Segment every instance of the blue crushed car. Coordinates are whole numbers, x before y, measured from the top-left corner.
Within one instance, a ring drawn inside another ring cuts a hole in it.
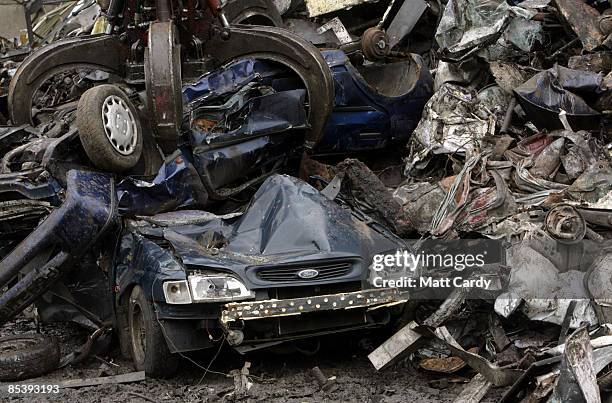
[[[146,371],[150,376],[169,376],[178,368],[179,353],[210,348],[223,341],[242,352],[311,337],[388,325],[400,316],[407,297],[397,289],[375,288],[368,282],[372,255],[408,247],[404,241],[339,197],[333,200],[307,183],[287,175],[274,175],[265,180],[246,207],[238,213],[218,215],[202,210],[179,210],[156,214],[150,213],[161,207],[149,196],[157,194],[161,201],[167,197],[159,188],[189,190],[189,182],[183,182],[189,171],[175,159],[166,179],[153,186],[142,186],[130,179],[116,183],[112,175],[72,170],[68,172],[66,199],[60,207],[53,210],[35,230],[0,261],[0,280],[7,289],[0,297],[0,322],[5,322],[35,301],[42,321],[71,320],[95,329],[112,327],[119,338],[122,351],[132,359],[137,369]],[[138,200],[144,201],[150,214],[138,216]],[[178,200],[189,205],[191,198],[177,192]],[[126,194],[132,195],[131,204],[121,204]]]
[[[176,369],[179,353],[210,348],[224,341],[239,351],[250,351],[300,339],[388,325],[400,315],[407,297],[397,289],[375,288],[368,284],[369,264],[374,254],[405,247],[404,241],[362,214],[326,197],[307,183],[289,176],[275,175],[265,180],[243,213],[218,216],[201,210],[176,211],[126,220],[114,256],[111,276],[115,285],[114,301],[119,338],[131,354],[136,367],[152,375],[167,375]],[[155,345],[155,354],[143,354]],[[146,341],[138,336],[144,332],[147,336]]]
[[[389,325],[400,314],[407,297],[397,290],[373,288],[368,280],[372,255],[408,247],[405,242],[339,196],[333,198],[296,178],[279,174],[307,148],[312,155],[344,154],[385,148],[407,141],[432,90],[432,79],[419,56],[387,64],[352,65],[341,51],[324,51],[324,56],[334,78],[334,108],[320,141],[305,147],[304,134],[309,129],[308,108],[313,101],[294,74],[275,62],[249,58],[236,61],[184,87],[184,117],[180,147],[172,154],[158,156],[152,138],[139,118],[138,93],[105,83],[87,90],[76,107],[60,109],[58,118],[44,127],[0,129],[0,151],[6,154],[0,167],[0,225],[7,230],[0,231],[0,288],[0,323],[6,322],[34,302],[43,321],[71,320],[98,330],[112,328],[119,337],[122,351],[133,359],[136,367],[152,376],[170,375],[178,365],[177,354],[212,347],[212,340],[223,340],[241,352],[327,334]],[[233,214],[212,214],[211,206],[238,201]],[[235,195],[251,194],[250,202]]]
[[[424,106],[433,93],[433,79],[420,56],[411,54],[410,58],[389,63],[370,63],[355,67],[341,50],[329,50],[322,53],[334,79],[334,107],[321,138],[312,151],[315,155],[344,154],[362,151],[381,149],[406,142],[420,119]],[[288,78],[286,70],[271,62],[247,58],[242,59],[203,77],[193,84],[184,86],[183,91],[184,103],[189,110],[196,109],[198,104],[207,104],[206,112],[219,114],[228,109],[226,105],[210,106],[211,99],[237,94],[258,80],[274,89],[278,93],[299,91],[299,81]],[[296,105],[291,102],[278,103],[278,108],[267,108],[264,114],[259,114],[260,108],[250,105],[250,116],[248,132],[253,136],[275,129],[280,130],[297,127],[296,121],[289,119],[277,120],[275,114],[285,113],[284,108],[293,111]],[[216,138],[220,135],[216,133],[209,136]]]

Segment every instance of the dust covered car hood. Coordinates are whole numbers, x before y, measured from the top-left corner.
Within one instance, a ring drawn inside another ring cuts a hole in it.
[[[329,199],[307,183],[289,176],[275,175],[266,180],[255,195],[243,214],[219,216],[199,211],[181,211],[140,218],[129,222],[128,229],[150,239],[158,239],[155,245],[168,244],[185,269],[185,277],[188,271],[230,271],[237,275],[252,289],[271,287],[365,280],[372,255],[405,247],[402,240],[360,213]],[[308,267],[321,268],[321,275],[307,280],[291,275],[293,269],[303,269]],[[284,276],[275,276],[274,270],[281,270]]]

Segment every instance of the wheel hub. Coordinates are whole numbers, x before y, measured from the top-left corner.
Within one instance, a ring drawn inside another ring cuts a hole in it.
[[[389,41],[385,32],[373,26],[365,31],[362,37],[362,51],[367,60],[374,61],[383,60],[389,52]]]
[[[104,129],[108,140],[116,151],[123,155],[129,155],[133,153],[138,139],[136,120],[127,104],[121,98],[114,95],[110,95],[105,99],[102,109],[102,116],[104,125]]]

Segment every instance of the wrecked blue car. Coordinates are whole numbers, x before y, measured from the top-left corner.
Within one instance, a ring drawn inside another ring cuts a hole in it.
[[[126,86],[103,84],[87,89],[77,104],[58,108],[49,122],[37,127],[26,126],[0,129],[0,239],[0,323],[6,322],[34,302],[43,321],[74,321],[96,330],[95,337],[111,328],[119,337],[122,351],[134,361],[136,368],[156,377],[170,374],[178,367],[177,353],[203,349],[225,342],[242,352],[326,334],[387,325],[400,313],[406,297],[393,289],[374,289],[367,283],[371,255],[406,247],[403,241],[340,197],[327,196],[306,183],[277,172],[294,172],[305,148],[312,154],[326,155],[384,148],[408,139],[432,90],[431,77],[418,56],[387,65],[353,66],[342,52],[323,52],[334,77],[334,110],[319,141],[305,141],[310,106],[313,102],[294,73],[271,61],[246,59],[231,64],[184,88],[184,118],[177,150],[161,155],[139,109],[139,94]]]
[[[370,63],[355,67],[341,50],[329,50],[322,52],[334,79],[334,108],[320,139],[312,148],[314,155],[343,154],[384,148],[406,142],[419,121],[425,104],[433,93],[433,80],[421,57],[416,54],[407,59],[389,63]],[[290,99],[276,103],[274,108],[267,104],[265,109],[255,105],[248,106],[249,123],[247,127],[241,126],[241,133],[249,132],[252,136],[295,127],[305,123],[305,119],[299,119],[295,112],[296,103],[291,101],[297,98],[290,95],[296,91],[301,95],[301,106],[305,101],[305,91],[299,88],[300,82],[279,65],[272,62],[254,59],[243,59],[203,77],[195,83],[182,88],[186,108],[192,112],[198,109],[206,115],[205,120],[210,126],[222,122],[221,127],[232,124],[232,120],[240,116],[236,107],[245,105],[244,96],[258,81]],[[210,101],[228,94],[232,95],[230,103],[212,107]],[[208,134],[216,140],[220,134]],[[206,108],[197,107],[202,104],[206,104]],[[279,113],[285,119],[278,119]]]
[[[375,288],[368,284],[369,266],[372,255],[407,247],[402,240],[359,211],[350,207],[339,197],[333,200],[300,179],[276,174],[265,180],[246,207],[235,213],[220,215],[201,210],[183,210],[136,217],[120,200],[128,193],[136,194],[146,188],[134,187],[133,180],[116,183],[111,175],[72,170],[68,172],[66,200],[45,219],[39,227],[0,262],[1,281],[9,289],[0,296],[0,322],[5,322],[34,301],[42,321],[71,320],[94,329],[114,329],[125,355],[131,357],[137,369],[146,371],[150,376],[168,376],[177,369],[180,353],[208,348],[225,342],[242,352],[326,334],[385,326],[399,316],[407,297],[396,289]],[[185,179],[178,175],[169,175],[165,181],[168,188],[174,188],[173,181]]]
[[[420,119],[424,106],[433,93],[433,83],[431,75],[420,56],[412,54],[409,59],[388,63],[371,63],[360,66],[352,65],[342,51],[324,51],[323,54],[332,72],[334,80],[334,107],[322,138],[313,150],[314,154],[340,154],[379,149],[402,145],[407,141]]]
[[[399,315],[406,297],[396,289],[375,289],[367,284],[371,255],[404,247],[403,241],[375,223],[368,225],[366,217],[329,199],[307,183],[289,176],[274,175],[263,183],[243,213],[218,216],[204,211],[185,210],[126,220],[115,255],[111,276],[115,285],[115,308],[118,332],[123,345],[130,353],[137,368],[154,375],[167,375],[176,369],[179,353],[212,347],[223,340],[241,352],[332,333],[383,326]]]

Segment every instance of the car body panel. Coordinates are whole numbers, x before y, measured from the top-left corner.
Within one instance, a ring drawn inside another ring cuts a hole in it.
[[[334,107],[321,139],[311,152],[315,154],[342,154],[384,148],[407,140],[419,121],[424,106],[433,93],[433,78],[419,55],[411,55],[406,59],[389,63],[372,63],[357,67],[352,64],[344,52],[339,50],[326,50],[321,52],[332,73],[334,84]],[[253,58],[246,58],[229,64],[223,68],[202,77],[194,83],[183,87],[183,98],[186,103],[210,102],[224,94],[228,96],[259,80],[264,84],[273,87],[277,93],[294,91],[296,87],[282,88],[287,83],[286,74],[278,65]],[[263,125],[266,121],[259,118],[260,128],[252,125],[251,134],[265,133]],[[284,103],[275,108],[267,108],[275,112],[288,103]]]

